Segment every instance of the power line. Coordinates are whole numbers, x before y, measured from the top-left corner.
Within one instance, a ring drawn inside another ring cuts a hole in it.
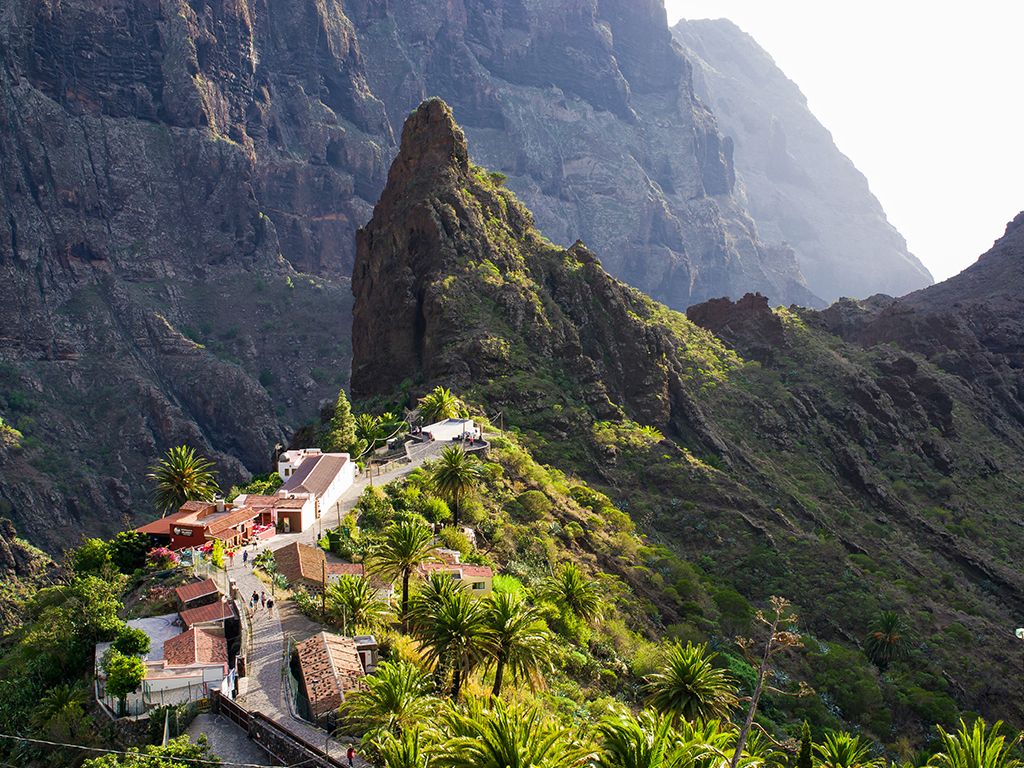
[[[66,747],[95,752],[130,756],[155,760],[171,760],[208,766],[214,764],[210,760],[180,757],[172,757],[147,754],[143,752],[133,752],[65,743],[22,737],[0,733],[0,737],[28,743],[60,747]],[[264,764],[238,763],[221,761],[218,765],[233,766],[237,768],[273,768]],[[306,760],[296,765],[303,765],[311,760]]]

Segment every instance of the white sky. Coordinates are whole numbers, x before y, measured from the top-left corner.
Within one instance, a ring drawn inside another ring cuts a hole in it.
[[[836,3],[820,0],[665,0],[670,26],[680,19],[728,18],[756,40],[806,95],[811,111],[832,134],[836,145],[863,172],[891,222],[907,240],[909,248],[940,281],[969,266],[1003,234],[1006,223],[1024,208],[1024,7],[1022,0],[977,0],[973,2],[924,2],[920,0],[861,0],[855,3]]]

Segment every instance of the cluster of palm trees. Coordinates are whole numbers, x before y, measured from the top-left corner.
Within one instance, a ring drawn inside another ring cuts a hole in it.
[[[404,519],[390,525],[367,560],[367,576],[345,575],[329,586],[325,598],[328,613],[338,617],[346,627],[379,628],[391,620],[390,608],[372,584],[372,577],[403,585],[399,613],[402,629],[419,644],[425,664],[435,669],[435,677],[449,679],[452,700],[458,699],[464,680],[479,667],[494,668],[492,696],[499,697],[507,675],[527,682],[533,690],[541,681],[542,672],[551,668],[554,639],[539,608],[529,602],[524,591],[500,592],[478,600],[446,570],[433,570],[412,596],[410,586],[414,573],[425,564],[440,561],[430,528]],[[580,568],[570,561],[535,589],[538,599],[548,601],[578,619],[590,622],[601,615],[601,597],[597,584],[585,578]]]
[[[649,681],[647,707],[636,714],[618,705],[596,723],[569,722],[546,712],[537,703],[509,702],[496,697],[471,697],[463,704],[434,696],[431,675],[412,663],[402,661],[383,663],[364,691],[349,697],[340,709],[350,726],[363,733],[363,745],[380,768],[721,768],[732,759],[740,733],[728,719],[715,715],[716,707],[693,710],[688,718],[678,708],[664,709],[665,701],[654,697],[663,682]],[[938,727],[942,751],[919,762],[905,762],[902,768],[1022,768],[1011,752],[1019,740],[1008,740],[999,733],[1000,722],[990,729],[980,718],[969,726],[961,721],[960,728],[950,734]],[[871,743],[846,733],[827,734],[822,744],[811,744],[806,722],[800,764],[820,768],[883,768],[888,762],[873,751]],[[747,742],[736,763],[744,768],[757,768],[766,764],[786,765],[788,758],[768,739],[759,734]]]

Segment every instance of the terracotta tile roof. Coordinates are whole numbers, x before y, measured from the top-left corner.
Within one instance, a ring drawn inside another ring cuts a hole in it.
[[[180,612],[180,617],[185,626],[189,628],[196,624],[225,620],[237,616],[236,611],[233,603],[222,601]]]
[[[235,528],[244,523],[257,517],[259,513],[248,505],[246,505],[223,516],[214,520],[206,525],[206,533],[209,535],[216,535],[229,529]]]
[[[212,594],[217,594],[219,590],[211,578],[201,582],[188,584],[179,587],[175,590],[178,597],[184,604],[194,600]]]
[[[194,627],[185,632],[164,642],[164,660],[167,665],[180,666],[186,666],[194,664],[206,664],[219,663],[228,664],[227,642],[225,638]]]
[[[245,506],[256,508],[272,507],[280,497],[276,495],[247,495],[245,498]]]
[[[315,716],[337,708],[342,702],[346,693],[360,689],[365,675],[354,639],[326,632],[322,632],[296,646],[303,681]]]
[[[488,566],[483,566],[471,564],[426,563],[418,566],[422,574],[427,575],[432,571],[441,570],[456,573],[461,573],[463,579],[474,578],[493,578],[493,570]]]
[[[293,498],[291,499],[279,497],[273,506],[276,509],[301,509],[306,505],[307,501],[305,498]]]
[[[191,513],[187,511],[183,512],[179,511],[147,524],[136,529],[137,531],[145,533],[162,534],[169,534],[171,526],[182,518],[186,517]]]
[[[179,509],[180,512],[202,512],[210,508],[216,508],[216,502],[196,501],[192,500],[184,503]]]
[[[325,561],[325,553],[318,547],[311,547],[297,542],[293,542],[273,552],[278,570],[290,582],[303,578],[320,581],[324,574],[322,565]]]
[[[364,564],[341,562],[327,558],[326,569],[328,577],[335,575],[339,576],[343,575],[366,576]],[[380,591],[393,591],[393,585],[377,576],[375,575],[369,577],[371,586]]]
[[[349,461],[349,454],[324,454],[305,458],[296,471],[279,489],[291,492],[308,492],[320,497],[327,491],[331,484]]]

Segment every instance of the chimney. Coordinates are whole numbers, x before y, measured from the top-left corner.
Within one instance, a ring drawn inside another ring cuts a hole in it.
[[[221,513],[225,511],[225,500],[222,498],[216,500],[217,513]]]

